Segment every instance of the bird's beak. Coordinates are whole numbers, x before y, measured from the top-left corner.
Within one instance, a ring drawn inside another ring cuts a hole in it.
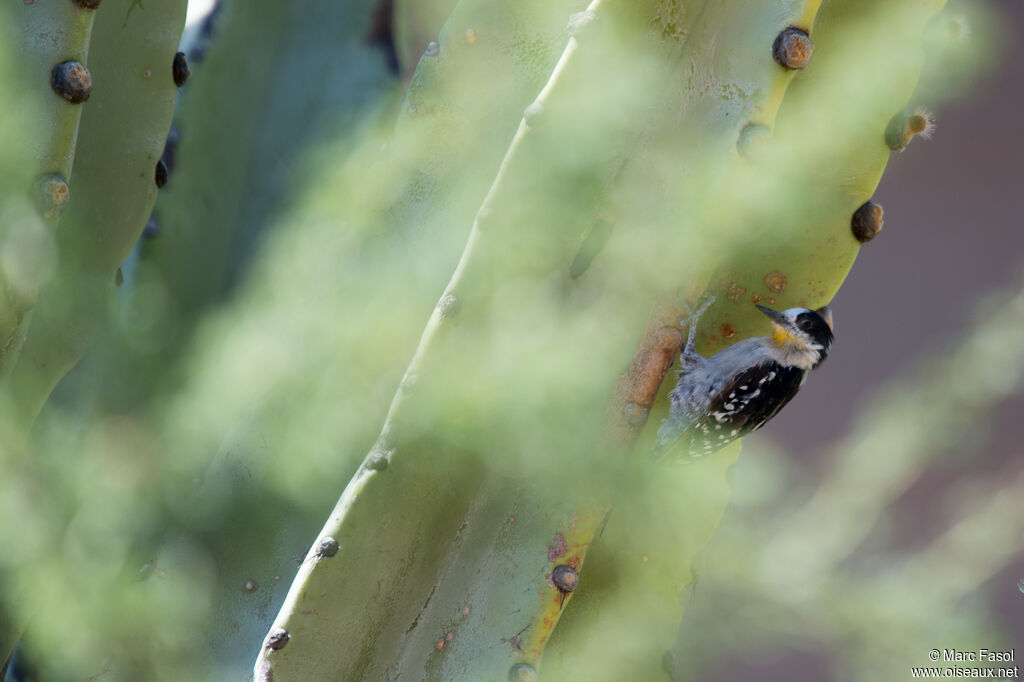
[[[782,314],[772,309],[765,306],[755,304],[758,309],[770,319],[773,325],[774,331],[771,337],[775,344],[781,347],[793,341],[795,329],[792,322]]]
[[[831,310],[827,305],[815,310],[825,321],[829,328],[834,331],[833,315]]]
[[[790,321],[782,314],[772,309],[762,305],[756,304],[754,305],[775,324],[787,328],[791,327]]]

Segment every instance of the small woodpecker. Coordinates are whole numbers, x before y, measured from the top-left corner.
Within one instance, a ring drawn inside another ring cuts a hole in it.
[[[779,312],[762,305],[755,306],[771,320],[773,328],[772,336],[750,338],[740,341],[709,358],[702,357],[695,349],[696,324],[700,316],[714,301],[710,297],[688,320],[688,339],[680,355],[679,381],[670,393],[670,413],[660,426],[653,454],[658,458],[673,450],[673,459],[685,460],[709,455],[732,441],[760,428],[779,412],[799,391],[809,371],[819,366],[826,358],[833,340],[832,317],[827,306],[814,310],[798,307]]]

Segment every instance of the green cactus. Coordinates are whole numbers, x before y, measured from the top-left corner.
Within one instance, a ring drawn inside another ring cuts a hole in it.
[[[20,323],[14,330],[4,326],[0,364],[6,368],[0,385],[5,446],[17,451],[24,436],[54,386],[85,352],[96,328],[105,316],[117,269],[138,237],[155,199],[154,171],[169,126],[176,90],[170,69],[184,21],[185,1],[162,3],[153,8],[132,13],[129,1],[108,0],[99,11],[87,3],[63,2],[27,3],[20,10],[22,45],[19,62],[24,86],[53,89],[35,112],[30,140],[38,167],[50,177],[70,180],[58,194],[68,201],[66,211],[44,206],[52,219],[61,218],[48,243],[59,263],[51,280],[46,283],[30,318],[26,313],[35,296],[7,293],[8,305],[0,317]],[[19,251],[6,253],[7,262],[34,257]],[[72,62],[75,67],[62,74],[53,65]]]
[[[12,641],[26,616],[74,600],[65,619],[80,628],[102,610],[111,616],[47,665],[64,675],[99,672],[132,679],[224,679],[246,675],[258,647],[256,679],[560,679],[663,679],[698,552],[715,530],[729,497],[739,444],[691,466],[651,466],[645,456],[665,407],[666,375],[684,337],[677,300],[712,291],[718,299],[700,326],[700,350],[707,355],[764,327],[752,303],[817,305],[829,301],[882,216],[869,201],[892,148],[930,121],[909,105],[922,60],[921,38],[942,1],[788,0],[763,9],[738,0],[697,3],[656,0],[395,3],[398,59],[403,69],[430,38],[403,98],[380,43],[379,3],[228,3],[213,48],[183,106],[177,173],[157,208],[164,233],[139,249],[113,324],[100,331],[114,291],[114,275],[139,235],[156,195],[154,169],[168,128],[175,89],[171,68],[185,4],[107,0],[99,11],[87,60],[97,87],[81,116],[69,205],[57,228],[61,265],[30,320],[5,308],[0,323],[21,330],[3,387],[19,442],[54,386],[100,333],[98,346],[41,420],[27,452],[0,447],[0,462],[18,475],[0,482],[0,501],[57,481],[75,501],[59,508],[22,500],[36,524],[17,544],[0,534],[15,571],[2,592],[15,617],[0,623],[0,645]],[[60,626],[44,618],[27,642],[43,653],[58,650]],[[353,469],[355,474],[318,535],[323,510]],[[133,511],[130,521],[115,519],[104,504]],[[417,349],[425,309],[437,302]],[[40,597],[46,583],[69,585]]]
[[[74,193],[56,234],[61,266],[42,294],[31,324],[3,390],[16,416],[11,419],[19,430],[26,431],[58,381],[82,358],[105,315],[114,290],[116,272],[139,237],[156,197],[158,164],[177,92],[171,68],[184,20],[185,1],[165,2],[151,8],[139,8],[128,0],[108,0],[96,14],[88,61],[95,89],[81,118],[74,154]]]
[[[22,123],[21,129],[29,133],[12,142],[11,151],[26,156],[26,166],[19,169],[15,185],[26,185],[26,167],[31,169],[28,182],[34,182],[34,198],[43,219],[55,222],[67,204],[82,105],[91,92],[91,80],[85,65],[95,11],[69,1],[20,4],[9,19],[13,34],[8,36],[19,46],[21,79],[38,87],[25,100],[32,112]],[[0,312],[0,376],[9,370],[23,340],[29,311],[34,306],[52,249],[52,230],[28,218],[20,221],[9,220],[3,229],[12,251],[10,259],[35,264],[36,268],[0,273],[0,299],[5,303]]]

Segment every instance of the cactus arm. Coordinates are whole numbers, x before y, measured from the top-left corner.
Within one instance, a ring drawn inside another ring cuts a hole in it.
[[[57,382],[80,360],[105,314],[117,270],[141,232],[156,197],[155,170],[169,126],[177,90],[172,75],[172,63],[184,23],[185,0],[160,2],[129,12],[130,0],[107,0],[96,15],[89,61],[95,87],[80,124],[74,164],[74,194],[59,230],[60,267],[55,278],[42,293],[28,334],[5,389],[19,413],[17,419],[24,429],[30,425]]]
[[[374,2],[367,0],[349,3],[263,1],[225,6],[217,21],[217,40],[200,66],[180,109],[182,139],[177,151],[178,171],[159,207],[162,237],[141,263],[140,275],[173,292],[177,316],[168,323],[186,330],[204,306],[216,301],[236,283],[274,216],[289,195],[302,196],[316,179],[298,161],[323,136],[333,136],[356,125],[373,100],[391,83],[383,51],[367,43]],[[253,50],[253,36],[260,36],[260,49]]]
[[[554,635],[544,670],[558,680],[578,676],[590,679],[660,679],[666,675],[662,657],[670,651],[681,615],[683,590],[690,583],[694,554],[710,537],[728,500],[727,471],[738,454],[738,444],[697,467],[660,471],[658,479],[645,486],[643,496],[620,499],[589,562],[574,609]],[[680,100],[673,108],[683,114],[669,118],[671,125],[654,137],[656,150],[668,145],[681,158],[676,179],[684,188],[709,167],[723,177],[742,175],[750,162],[736,147],[744,128],[753,124],[769,131],[795,72],[773,62],[769,47],[778,34],[790,26],[801,26],[811,32],[819,2],[796,2],[754,10],[745,3],[723,2],[707,6],[690,32],[682,57],[684,86],[679,86]],[[686,337],[678,322],[683,311],[676,305],[660,304],[653,311],[632,367],[621,379],[609,405],[606,421],[624,444],[632,443],[644,426],[662,380]],[[699,220],[701,196],[685,188],[672,222],[683,216]],[[700,292],[717,258],[707,255],[688,288]],[[613,665],[600,652],[617,651]],[[607,621],[605,626],[595,625],[595,620]],[[677,500],[688,499],[683,508]]]
[[[65,2],[37,2],[20,5],[15,15],[20,33],[21,56],[26,72],[26,80],[48,90],[48,96],[42,98],[32,136],[27,141],[33,152],[39,173],[57,173],[70,181],[75,155],[75,147],[83,108],[58,94],[51,83],[53,70],[58,64],[69,61],[76,61],[87,67],[91,33],[97,10],[84,8],[69,0]]]
[[[466,251],[428,328],[395,401],[380,441],[346,491],[321,534],[320,542],[332,537],[342,549],[334,556],[307,562],[300,571],[255,667],[258,679],[297,679],[320,675],[351,677],[386,670],[420,680],[431,660],[445,669],[444,679],[502,678],[514,664],[536,663],[564,600],[546,579],[560,559],[578,564],[604,515],[586,502],[558,500],[566,495],[534,481],[519,486],[533,491],[519,507],[499,495],[493,504],[486,503],[488,492],[516,486],[502,470],[481,474],[476,456],[445,443],[439,435],[417,438],[408,435],[425,431],[439,404],[456,413],[480,412],[472,398],[444,395],[444,375],[485,376],[493,373],[460,349],[492,324],[486,302],[499,283],[537,270],[537,258],[496,258],[508,249],[534,251],[545,263],[538,267],[568,271],[584,221],[596,211],[592,198],[616,167],[631,138],[618,127],[620,119],[601,122],[620,146],[601,151],[598,171],[581,177],[573,167],[559,170],[594,187],[575,196],[561,196],[562,177],[538,185],[535,174],[548,160],[552,141],[568,135],[570,148],[578,144],[573,104],[589,102],[580,89],[599,86],[593,76],[629,50],[615,48],[617,21],[634,22],[625,35],[646,36],[647,29],[625,5],[613,5],[601,18],[612,27],[604,41],[596,37],[583,51],[573,38],[519,128],[475,223]],[[457,615],[465,604],[471,608],[467,627],[455,631]],[[545,207],[557,206],[556,195],[566,212],[545,216]],[[523,201],[523,196],[551,193],[536,201]],[[516,609],[490,608],[489,603],[516,605]],[[442,642],[452,627],[454,646]],[[511,533],[515,543],[501,541],[501,533]],[[591,3],[590,11],[604,10],[601,3]]]
[[[53,2],[19,3],[12,12],[11,31],[4,30],[8,40],[18,44],[23,83],[35,86],[41,93],[29,98],[33,111],[23,128],[27,133],[15,141],[30,161],[31,177],[22,179],[34,184],[33,193],[39,211],[46,220],[57,221],[67,201],[80,119],[83,108],[82,96],[88,96],[87,88],[72,93],[63,88],[64,97],[52,82],[59,64],[78,63],[76,75],[87,74],[87,56],[95,11],[68,1]],[[26,281],[11,281],[0,272],[0,374],[9,369],[23,341],[28,314],[37,299],[40,282],[33,278]],[[30,261],[36,255],[31,250],[13,257],[20,261]],[[5,225],[2,229],[4,233],[24,227]],[[17,30],[18,38],[8,35]],[[77,84],[85,86],[84,79]]]
[[[902,111],[912,96],[922,68],[924,53],[922,38],[927,24],[945,4],[940,0],[918,3],[849,2],[826,0],[814,28],[815,56],[796,76],[779,111],[776,124],[763,161],[751,165],[765,182],[749,174],[748,196],[762,197],[785,191],[804,200],[774,205],[756,215],[766,232],[778,235],[753,258],[747,255],[719,267],[712,287],[721,302],[706,316],[712,350],[732,343],[723,330],[730,330],[738,338],[763,332],[765,326],[751,303],[759,301],[778,306],[803,305],[815,307],[831,300],[852,266],[861,246],[851,232],[851,221],[857,209],[870,199],[880,180],[890,154],[884,135],[892,117]]]
[[[567,16],[586,7],[586,0],[559,0],[482,4],[477,0],[459,1],[436,37],[436,43],[423,52],[408,87],[389,146],[393,171],[404,192],[387,209],[390,220],[409,237],[434,242],[442,239],[452,256],[437,273],[439,284],[449,277],[482,201],[520,123],[523,111],[546,82],[564,47]]]

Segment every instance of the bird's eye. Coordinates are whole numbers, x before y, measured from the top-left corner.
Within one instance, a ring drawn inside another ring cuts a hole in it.
[[[815,327],[814,322],[811,318],[807,317],[802,317],[799,321],[799,327],[804,331],[810,331]]]

